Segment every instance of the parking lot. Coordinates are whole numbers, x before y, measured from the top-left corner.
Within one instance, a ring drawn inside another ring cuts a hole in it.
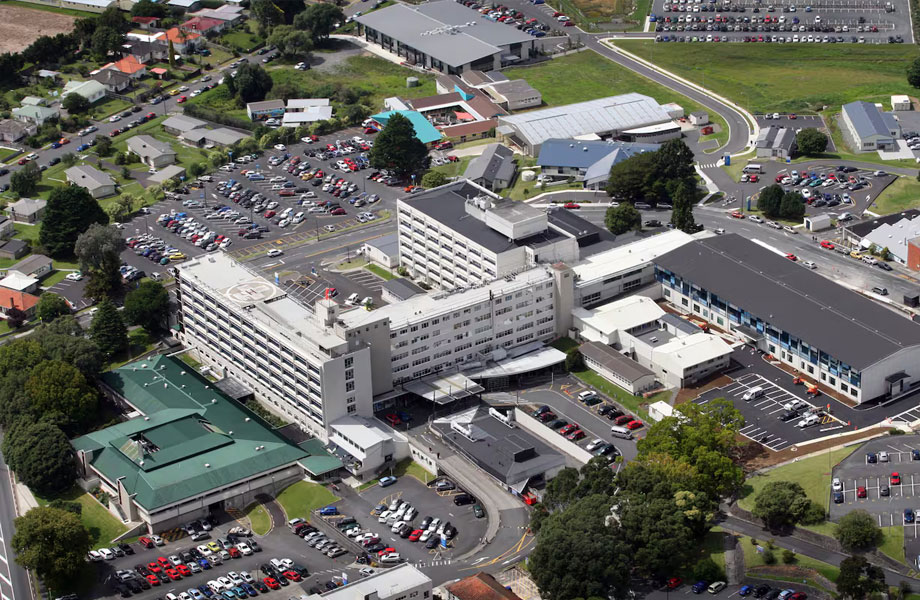
[[[908,4],[903,0],[820,0],[816,2],[798,3],[793,0],[770,1],[754,0],[702,0],[654,0],[651,12],[657,42],[683,41],[773,43],[913,43]]]
[[[454,489],[436,490],[434,484],[427,486],[411,476],[404,476],[388,487],[373,486],[363,491],[347,493],[336,505],[341,512],[355,517],[362,530],[376,534],[384,544],[395,549],[400,557],[420,567],[450,564],[453,558],[461,555],[475,547],[485,533],[488,517],[477,518],[474,513],[475,502],[458,506],[453,501],[464,491],[454,484]],[[409,537],[403,538],[391,530],[396,521],[391,520],[389,525],[380,522],[381,516],[400,502],[408,502],[417,512],[412,520],[413,531],[423,523],[427,517],[440,520],[439,526],[449,524],[457,528],[456,535],[442,546],[436,533],[424,540],[410,541]],[[355,552],[361,552],[360,544],[348,540]],[[432,538],[438,540],[438,545],[431,548],[425,547]]]
[[[733,382],[725,386],[709,390],[693,401],[702,405],[716,398],[727,398],[745,417],[745,426],[740,430],[741,434],[773,451],[781,451],[797,443],[825,435],[828,431],[841,428],[842,424],[833,416],[827,414],[807,396],[805,386],[800,387],[801,393],[796,395],[760,374],[751,372],[743,372],[733,377]],[[744,399],[746,393],[755,388],[760,388],[763,393],[749,400]],[[800,426],[808,415],[815,415],[812,425]]]
[[[792,113],[788,114],[782,113],[770,113],[768,114],[755,114],[754,117],[760,127],[776,126],[790,128],[796,131],[806,128],[815,128],[826,134],[828,138],[827,152],[832,152],[836,151],[833,141],[822,116],[818,115],[799,115]]]

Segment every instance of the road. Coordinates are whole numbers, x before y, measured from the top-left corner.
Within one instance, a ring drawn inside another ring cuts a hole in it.
[[[11,539],[14,532],[13,523],[16,516],[10,473],[0,454],[0,600],[26,600],[32,598],[28,575],[25,570],[14,562],[14,552],[11,545]]]

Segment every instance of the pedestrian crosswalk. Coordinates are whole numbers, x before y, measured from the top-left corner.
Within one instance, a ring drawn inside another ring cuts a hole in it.
[[[710,168],[714,168],[719,166],[719,162],[715,162],[711,163],[699,163],[698,166],[703,169]]]
[[[440,566],[447,566],[451,564],[452,560],[449,558],[445,559],[439,559],[430,561],[422,562],[418,562],[413,564],[418,568],[422,568]]]

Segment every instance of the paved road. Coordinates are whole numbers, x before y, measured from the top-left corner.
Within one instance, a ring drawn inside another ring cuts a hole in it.
[[[10,473],[0,454],[0,600],[26,600],[31,598],[29,580],[26,571],[14,562],[14,552],[11,545],[11,538],[14,532],[12,524],[16,516],[14,506],[13,491],[11,485]]]

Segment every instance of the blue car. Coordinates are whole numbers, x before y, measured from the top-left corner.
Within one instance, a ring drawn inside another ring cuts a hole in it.
[[[692,591],[696,594],[700,594],[707,590],[708,585],[706,581],[699,581],[692,585]]]
[[[82,151],[89,149],[89,144],[82,144],[76,147],[77,152]]]
[[[248,597],[248,595],[243,587],[239,586],[235,586],[232,590],[236,595],[239,600],[246,600]]]
[[[383,488],[383,487],[387,487],[397,482],[397,478],[393,476],[386,476],[379,479],[378,485]]]
[[[209,561],[205,558],[200,558],[198,562],[202,569],[207,570],[211,569],[211,565]]]
[[[221,596],[226,600],[236,600],[236,596],[230,591],[228,590],[224,590],[221,592]]]
[[[214,596],[214,592],[206,585],[202,585],[198,587],[198,588],[206,598],[211,598]]]
[[[250,597],[254,597],[258,595],[258,591],[251,585],[247,583],[244,583],[241,587],[243,588]]]
[[[404,422],[411,422],[413,419],[411,415],[410,414],[403,411],[396,411],[397,416]]]
[[[914,522],[914,513],[912,509],[908,508],[904,510],[904,521],[907,525]]]
[[[749,585],[744,585],[739,589],[738,594],[741,596],[747,596],[753,593],[754,589],[753,586]]]
[[[333,506],[334,505],[330,505],[320,509],[319,514],[322,516],[333,516],[338,514],[337,507]]]

